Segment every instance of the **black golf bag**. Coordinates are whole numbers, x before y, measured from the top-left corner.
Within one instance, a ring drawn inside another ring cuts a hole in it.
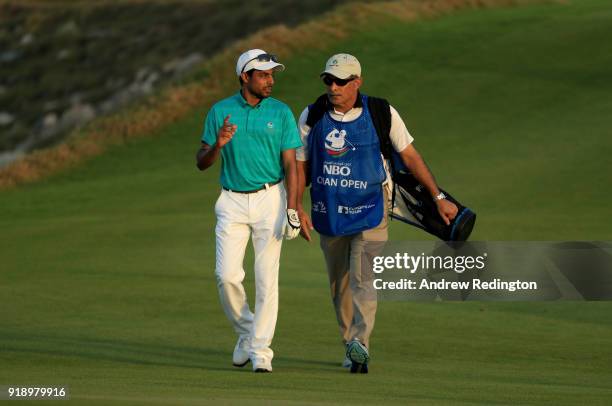
[[[420,228],[445,241],[466,241],[475,225],[476,214],[452,197],[448,192],[440,190],[446,195],[446,199],[454,203],[458,208],[458,213],[448,226],[443,221],[437,210],[435,202],[423,186],[419,184],[412,174],[402,171],[394,172],[393,178],[394,186],[393,207],[390,213],[391,217]]]

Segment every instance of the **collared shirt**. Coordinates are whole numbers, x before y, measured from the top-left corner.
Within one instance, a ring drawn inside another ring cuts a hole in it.
[[[202,137],[202,141],[211,146],[216,143],[217,134],[226,116],[230,115],[229,123],[237,125],[237,129],[231,141],[224,146],[221,150],[222,161],[220,179],[221,184],[224,188],[240,191],[255,190],[267,183],[276,181],[284,177],[281,152],[288,149],[300,147],[301,143],[293,114],[287,105],[273,98],[264,98],[255,106],[251,106],[238,91],[236,94],[220,101],[213,105],[206,118]]]
[[[390,106],[391,114],[391,123],[390,136],[391,142],[395,151],[400,152],[406,148],[410,144],[415,140],[408,131],[404,123],[396,109]],[[308,116],[308,107],[306,107],[300,116],[298,123],[301,140],[303,145],[296,150],[296,159],[299,161],[308,161],[308,139],[311,128],[306,123]],[[332,107],[329,111],[331,117],[335,120],[345,122],[349,122],[359,118],[363,110],[361,101],[361,97],[357,97],[357,100],[353,108],[345,113],[339,112]]]

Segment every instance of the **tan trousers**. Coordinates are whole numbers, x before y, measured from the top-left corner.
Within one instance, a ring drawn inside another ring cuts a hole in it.
[[[331,294],[342,339],[345,344],[356,338],[369,348],[369,340],[374,324],[377,306],[376,292],[372,285],[373,275],[370,265],[363,266],[367,263],[372,264],[372,258],[381,253],[388,238],[387,206],[386,204],[383,219],[379,225],[375,228],[351,235],[334,237],[320,234],[320,245],[325,257],[331,290]]]

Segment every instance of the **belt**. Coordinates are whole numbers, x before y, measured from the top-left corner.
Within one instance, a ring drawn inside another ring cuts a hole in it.
[[[242,191],[234,190],[224,187],[221,188],[225,190],[236,193],[249,194],[258,192],[262,190],[267,189],[281,182],[283,180],[281,179],[275,181],[266,183],[261,187],[257,189],[246,191]]]

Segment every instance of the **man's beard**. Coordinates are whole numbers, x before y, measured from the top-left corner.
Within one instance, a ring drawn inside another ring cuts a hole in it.
[[[250,93],[256,97],[260,99],[264,99],[270,96],[272,92],[272,88],[270,87],[267,95],[262,94],[262,93],[257,91],[254,89],[249,89]]]
[[[259,99],[264,99],[268,97],[270,96],[268,95],[264,95],[260,93],[256,92],[250,92]]]

